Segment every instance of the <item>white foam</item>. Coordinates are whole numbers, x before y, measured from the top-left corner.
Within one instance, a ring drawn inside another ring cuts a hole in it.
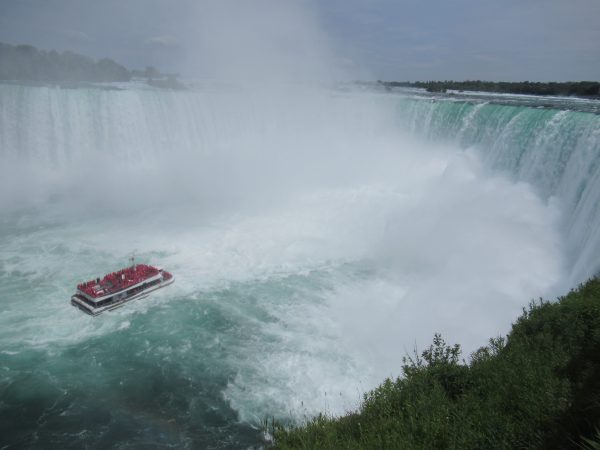
[[[110,136],[96,135],[95,121],[78,114],[75,135],[60,135],[60,142],[66,145],[65,158],[52,163],[58,173],[71,178],[63,184],[34,179],[32,191],[20,177],[5,180],[14,191],[22,188],[24,202],[36,212],[5,228],[0,239],[1,269],[9,283],[0,286],[5,309],[0,316],[0,341],[9,352],[31,347],[56,353],[91,338],[119,332],[134,333],[141,317],[155,313],[159,307],[176,308],[178,300],[187,299],[204,313],[208,296],[229,291],[228,304],[219,305],[228,319],[248,322],[254,335],[240,337],[232,330],[216,332],[214,350],[229,344],[227,366],[233,374],[223,394],[244,420],[258,421],[270,414],[298,418],[324,410],[337,414],[356,406],[362,392],[400,370],[401,357],[417,343],[422,348],[438,330],[472,350],[494,334],[508,331],[508,325],[529,298],[547,294],[562,275],[562,250],[557,229],[557,209],[537,198],[529,187],[492,176],[480,167],[476,157],[453,148],[439,148],[408,140],[393,130],[393,105],[378,97],[305,91],[274,99],[255,94],[205,93],[171,96],[147,92],[108,92],[86,99],[78,90],[43,94],[76,106],[104,125]],[[120,268],[134,249],[140,260],[159,264],[176,274],[176,284],[150,297],[98,318],[86,317],[68,304],[75,283]],[[169,358],[201,358],[190,343],[182,343],[182,354],[170,353]],[[50,135],[49,126],[36,114],[31,123]],[[255,297],[246,296],[246,289],[263,286]],[[31,144],[30,152],[51,152]],[[24,165],[36,166],[34,154]],[[103,166],[103,177],[93,176]]]

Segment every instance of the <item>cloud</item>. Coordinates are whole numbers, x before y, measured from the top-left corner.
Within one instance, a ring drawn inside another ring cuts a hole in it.
[[[368,74],[371,79],[451,79],[556,80],[597,79],[600,72],[600,29],[596,23],[600,13],[600,0],[506,0],[502,2],[467,0],[420,2],[416,0],[330,0],[323,2],[316,0],[171,0],[106,0],[102,2],[83,2],[78,0],[0,1],[0,42],[27,43],[46,49],[72,50],[97,58],[107,56],[129,66],[154,65],[198,77],[281,78],[323,78],[325,71],[337,79],[349,71]],[[350,58],[355,64],[343,63]],[[441,64],[426,64],[431,60]]]
[[[62,31],[63,36],[67,38],[69,40],[75,42],[84,43],[91,42],[92,40],[88,34],[79,30],[67,29]]]
[[[473,55],[473,59],[487,63],[494,63],[501,64],[503,60],[497,56],[486,54],[481,53],[477,53]]]
[[[161,35],[155,36],[150,38],[145,41],[146,44],[165,47],[179,47],[180,45],[179,41],[174,37],[170,35]]]

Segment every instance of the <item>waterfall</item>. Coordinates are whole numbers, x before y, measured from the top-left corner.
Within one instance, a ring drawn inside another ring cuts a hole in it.
[[[176,161],[183,178],[203,178],[214,181],[207,158],[214,162],[215,158],[226,164],[238,163],[242,173],[249,154],[268,153],[268,161],[290,168],[301,155],[323,156],[312,143],[318,142],[340,154],[357,140],[363,140],[366,145],[394,133],[407,135],[477,152],[487,167],[516,181],[530,183],[545,200],[558,201],[564,213],[563,227],[573,285],[600,271],[600,142],[600,115],[585,112],[479,101],[473,102],[444,98],[419,98],[392,94],[333,92],[315,95],[309,90],[291,96],[223,87],[183,92],[164,91],[143,86],[103,89],[95,88],[63,89],[56,87],[0,84],[0,171],[5,181],[0,183],[5,197],[14,197],[15,177],[28,185],[22,191],[37,190],[38,197],[50,190],[43,182],[59,184],[81,172],[88,182],[93,169],[99,171],[113,184],[130,173],[114,172],[115,168],[131,170],[150,167],[158,172],[172,161]],[[320,169],[315,165],[305,170],[316,174]]]
[[[259,425],[264,416],[301,421],[322,411],[337,415],[356,408],[361,393],[378,386],[384,377],[400,374],[402,357],[427,346],[435,332],[461,345],[466,356],[492,336],[504,335],[529,298],[557,296],[599,270],[600,116],[576,110],[384,92],[301,87],[264,88],[224,85],[201,86],[187,91],[168,91],[134,83],[73,89],[0,83],[0,368],[0,386],[6,386],[4,410],[12,441],[72,445],[74,433],[90,445],[123,441],[140,448],[160,436],[165,445],[209,447],[231,441],[232,446],[249,447],[260,441]],[[68,303],[77,283],[120,269],[134,250],[140,261],[163,266],[178,278],[174,285],[95,320],[77,311]]]
[[[396,109],[398,126],[407,132],[435,141],[449,142],[464,149],[473,149],[479,153],[488,167],[517,181],[527,182],[534,186],[543,198],[559,200],[564,212],[564,233],[571,266],[570,283],[574,285],[597,273],[600,269],[600,150],[600,115],[586,112],[535,107],[497,104],[489,102],[472,103],[454,100],[399,98]]]

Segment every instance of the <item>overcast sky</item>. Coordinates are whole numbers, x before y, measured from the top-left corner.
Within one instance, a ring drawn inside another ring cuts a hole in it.
[[[395,80],[464,79],[517,80],[600,80],[600,0],[236,0],[0,0],[0,42],[31,44],[44,49],[71,50],[97,58],[110,57],[132,69],[153,65],[164,71],[177,71],[186,76],[211,77],[245,75],[261,77],[267,74],[320,76],[325,72],[336,77]]]

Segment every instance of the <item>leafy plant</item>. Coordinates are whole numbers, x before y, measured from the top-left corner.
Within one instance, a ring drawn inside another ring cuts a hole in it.
[[[272,422],[270,432],[277,448],[360,448],[445,449],[514,448],[543,449],[583,448],[590,449],[599,448],[600,436],[593,425],[600,423],[600,281],[592,279],[556,302],[539,301],[530,303],[514,324],[508,336],[492,338],[487,345],[474,352],[468,362],[460,360],[460,345],[448,345],[439,334],[434,335],[432,344],[425,350],[403,358],[402,377],[385,380],[379,387],[365,394],[359,411],[337,418],[320,415],[301,426],[285,426]],[[594,439],[579,436],[592,436],[596,432]]]

